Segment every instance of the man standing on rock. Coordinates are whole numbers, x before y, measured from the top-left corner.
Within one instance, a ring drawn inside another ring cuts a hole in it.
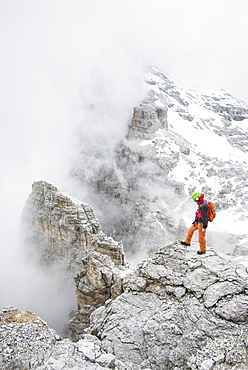
[[[198,210],[197,208],[195,219],[192,225],[189,229],[185,241],[181,241],[181,244],[186,246],[190,246],[191,240],[195,231],[198,230],[198,239],[200,247],[200,250],[196,252],[199,254],[205,254],[206,252],[206,229],[208,225],[208,204],[204,199],[204,194],[202,194],[197,192],[192,195],[192,199],[198,204]]]

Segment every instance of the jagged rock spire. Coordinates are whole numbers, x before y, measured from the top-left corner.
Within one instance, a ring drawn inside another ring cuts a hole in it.
[[[65,271],[81,272],[83,266],[82,259],[86,257],[93,251],[102,253],[108,255],[116,266],[120,266],[124,264],[124,257],[122,243],[114,241],[111,237],[107,237],[102,230],[99,221],[96,217],[92,207],[65,193],[60,192],[56,187],[44,181],[38,181],[33,183],[32,188],[32,192],[29,197],[24,208],[22,218],[22,225],[24,228],[24,237],[26,246],[28,246],[31,254],[37,253],[40,259],[49,264],[56,263],[63,265]]]

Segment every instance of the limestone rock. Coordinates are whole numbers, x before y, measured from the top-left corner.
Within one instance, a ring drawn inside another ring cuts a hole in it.
[[[30,369],[45,370],[60,370],[79,369],[96,370],[117,369],[116,364],[116,356],[103,350],[100,340],[91,335],[86,335],[75,344],[68,339],[63,339],[42,320],[33,313],[20,311],[12,308],[5,308],[0,314],[0,370],[13,370],[17,369],[22,370]],[[122,366],[121,362],[119,361],[120,366]]]
[[[92,207],[66,194],[59,192],[57,188],[43,181],[34,182],[32,193],[27,201],[23,214],[23,223],[25,227],[26,242],[34,254],[34,248],[38,248],[39,259],[45,264],[59,264],[66,274],[71,278],[77,274],[75,280],[79,311],[75,312],[68,325],[68,333],[73,340],[79,340],[85,328],[89,325],[89,317],[94,309],[104,304],[106,300],[115,298],[122,293],[122,284],[121,273],[124,269],[124,255],[122,245],[103,233],[99,222],[96,218]]]
[[[204,257],[197,255],[195,251],[189,250],[176,242],[162,249],[152,257],[141,262],[134,271],[125,277],[123,282],[124,292],[120,296],[94,311],[91,316],[91,323],[87,332],[94,334],[100,339],[105,349],[115,354],[118,359],[125,363],[129,361],[134,366],[153,370],[164,369],[213,369],[217,370],[232,369],[246,369],[248,360],[247,353],[248,318],[247,306],[248,294],[248,274],[245,268],[209,249]]]
[[[89,325],[89,318],[94,309],[104,305],[105,302],[110,299],[114,299],[123,292],[122,279],[121,275],[122,271],[116,268],[110,257],[96,252],[94,252],[82,261],[84,266],[82,270],[75,278],[78,307],[79,311],[75,313],[74,317],[69,321],[68,325],[70,337],[74,341],[79,339]]]
[[[205,255],[198,256],[195,250],[189,249],[176,242],[163,248],[153,256],[139,263],[136,269],[125,275],[123,270],[117,281],[123,280],[123,293],[117,288],[117,297],[111,288],[119,270],[107,256],[94,252],[83,261],[85,269],[75,277],[80,308],[74,317],[72,330],[75,343],[69,339],[63,339],[42,320],[30,312],[22,312],[12,308],[7,308],[0,313],[0,370],[31,368],[41,370],[79,369],[100,370],[111,368],[117,370],[156,370],[160,369],[183,370],[243,370],[247,369],[248,327],[248,274],[246,268],[208,249]],[[99,301],[100,306],[96,310],[93,305],[97,306]],[[89,313],[90,325],[87,329]],[[105,291],[108,295],[100,297]]]
[[[0,369],[21,369],[36,368],[42,364],[57,342],[61,340],[60,336],[53,330],[48,327],[45,322],[38,317],[34,313],[19,311],[17,309],[7,308],[0,313],[0,338],[1,336],[0,345]]]
[[[165,109],[159,108],[155,108],[151,106],[143,104],[142,104],[138,107],[134,108],[132,123],[131,130],[137,132],[146,133],[152,131],[150,130],[155,131],[159,128],[166,128],[168,127],[167,118],[167,110]]]
[[[70,339],[75,342],[82,338],[82,334],[83,334],[85,329],[89,326],[89,319],[91,314],[95,309],[95,307],[91,306],[84,305],[83,307],[82,305],[82,310],[75,311],[71,313],[71,316],[69,321],[67,325],[68,334]]]
[[[91,206],[76,199],[64,193],[58,191],[56,187],[43,181],[38,181],[33,183],[32,188],[32,192],[27,201],[23,211],[22,220],[22,224],[25,230],[25,242],[29,247],[32,254],[36,252],[41,260],[46,264],[57,263],[62,265],[65,271],[80,272],[82,268],[82,259],[87,257],[89,253],[96,251],[108,255],[116,266],[122,266],[124,263],[124,257],[122,245],[104,234]]]
[[[85,259],[83,261],[84,267],[75,279],[76,283],[78,299],[78,303],[80,310],[84,305],[88,305],[98,307],[102,305],[102,302],[104,302],[110,298],[114,299],[122,293],[122,284],[120,283],[121,279],[120,275],[121,273],[119,269],[115,268],[114,264],[111,259],[107,256],[94,252]]]

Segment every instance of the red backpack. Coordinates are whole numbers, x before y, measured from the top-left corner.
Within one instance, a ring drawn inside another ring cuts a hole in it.
[[[208,221],[212,222],[216,216],[216,214],[215,207],[213,202],[208,202]]]

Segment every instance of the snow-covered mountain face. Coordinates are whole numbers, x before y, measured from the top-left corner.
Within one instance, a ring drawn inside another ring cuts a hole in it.
[[[206,198],[214,200],[219,211],[218,216],[213,225],[210,225],[210,230],[232,232],[237,235],[247,233],[247,199],[248,183],[247,179],[248,157],[248,105],[221,90],[216,92],[200,94],[194,91],[185,91],[177,87],[159,71],[154,69],[146,75],[146,81],[151,87],[149,94],[152,98],[154,105],[159,107],[168,106],[168,133],[157,132],[157,136],[161,138],[160,142],[165,141],[169,146],[171,155],[176,152],[178,156],[175,166],[169,173],[169,177],[184,184],[185,191],[190,195],[192,190],[198,190],[206,194]],[[169,141],[170,134],[176,138],[183,137],[188,151],[184,152],[177,149],[176,139]],[[159,142],[154,146],[159,146]],[[161,156],[165,155],[162,151]]]
[[[96,211],[104,230],[115,238],[123,240],[124,249],[128,257],[138,260],[153,251],[178,238],[184,238],[187,228],[194,220],[195,205],[190,198],[193,191],[204,192],[206,200],[211,200],[216,204],[217,217],[208,227],[208,246],[216,250],[237,256],[248,254],[248,231],[247,227],[248,211],[247,197],[248,189],[247,171],[248,167],[248,105],[222,90],[209,93],[202,93],[177,87],[171,80],[156,68],[150,68],[144,77],[148,93],[140,106],[135,108],[132,122],[127,136],[121,141],[113,154],[111,162],[102,161],[93,175],[86,180],[86,167],[83,149],[81,158],[75,166],[74,173],[90,190],[92,196],[90,200]],[[98,164],[101,157],[99,152]]]

